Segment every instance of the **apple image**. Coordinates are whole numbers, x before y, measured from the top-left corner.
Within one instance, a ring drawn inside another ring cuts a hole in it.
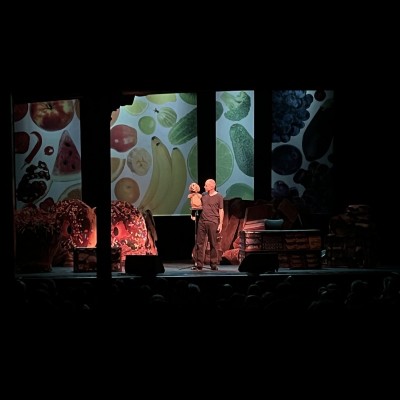
[[[15,104],[13,107],[13,119],[15,122],[20,120],[27,114],[28,108],[28,104],[26,103],[22,104]]]
[[[53,101],[31,103],[30,108],[30,115],[35,124],[39,127],[47,131],[55,131],[63,129],[70,123],[74,115],[74,102],[71,100],[59,100]]]
[[[130,126],[123,124],[119,124],[113,126],[110,130],[110,147],[115,150],[119,152],[125,152],[133,148],[137,143],[137,130]]]

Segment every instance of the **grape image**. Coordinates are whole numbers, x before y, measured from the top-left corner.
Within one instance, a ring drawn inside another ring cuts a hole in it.
[[[305,122],[310,118],[310,114],[308,110],[314,99],[311,94],[307,94],[305,90],[280,90],[276,91],[272,91],[272,143],[287,143],[291,137],[299,134],[301,129],[305,127]]]

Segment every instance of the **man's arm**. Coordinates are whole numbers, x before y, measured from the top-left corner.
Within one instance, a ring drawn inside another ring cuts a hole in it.
[[[224,216],[224,210],[225,209],[221,208],[219,210],[219,222],[217,230],[218,233],[221,233],[222,232],[222,228]]]

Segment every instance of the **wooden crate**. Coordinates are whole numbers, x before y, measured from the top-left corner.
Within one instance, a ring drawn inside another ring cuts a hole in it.
[[[242,262],[247,255],[253,253],[263,253],[278,254],[279,266],[283,268],[289,268],[293,269],[300,268],[308,269],[321,267],[321,251],[322,243],[320,231],[316,229],[311,229],[307,230],[266,230],[252,231],[244,230],[239,233],[240,241],[239,262]]]

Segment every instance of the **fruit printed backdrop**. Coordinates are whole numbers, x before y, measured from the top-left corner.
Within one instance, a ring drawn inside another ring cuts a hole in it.
[[[127,201],[133,204],[141,210],[151,210],[154,215],[172,215],[189,214],[188,185],[193,181],[197,181],[197,93],[169,93],[143,96],[136,96],[132,104],[122,105],[111,114],[110,129],[111,164],[112,168],[111,196],[113,200]]]
[[[329,213],[331,209],[331,203],[333,199],[332,186],[332,154],[335,124],[334,91],[286,90],[272,92],[272,174],[271,179],[272,185],[271,194],[274,199],[288,198],[297,203],[299,207],[313,213]]]
[[[216,179],[218,191],[227,199],[236,197],[240,197],[245,200],[254,200],[254,91],[247,90],[243,91],[216,92]]]
[[[81,198],[80,119],[80,113],[79,100],[60,100],[43,102],[19,104],[15,104],[13,116],[14,120],[15,177],[16,181],[16,208],[21,208],[30,203],[34,203],[39,206],[46,201],[56,201],[68,198]]]

